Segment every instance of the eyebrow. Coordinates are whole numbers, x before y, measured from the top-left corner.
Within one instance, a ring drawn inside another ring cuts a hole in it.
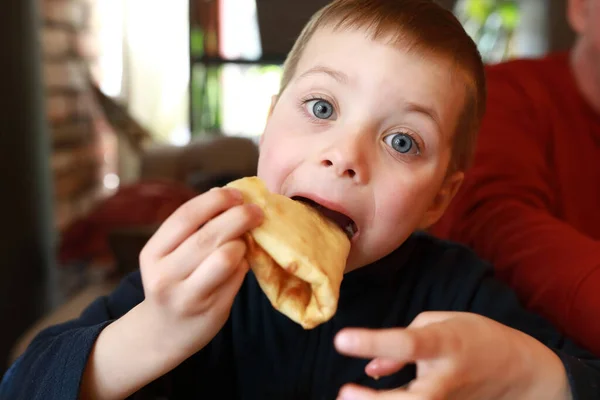
[[[408,102],[406,109],[407,111],[421,114],[427,117],[431,120],[436,124],[437,128],[441,130],[441,120],[438,113],[434,108],[430,107],[420,104],[412,102]]]
[[[304,78],[308,76],[321,74],[325,74],[342,84],[348,84],[350,78],[346,74],[340,71],[324,66],[316,66],[311,68],[302,74],[299,78],[300,79]]]
[[[302,79],[308,76],[322,74],[329,76],[335,80],[342,84],[348,84],[349,80],[349,76],[342,72],[323,65],[318,65],[309,69],[299,76],[298,79]],[[438,113],[434,108],[422,104],[411,102],[407,102],[406,111],[422,114],[436,124],[437,128],[441,130],[441,120]]]

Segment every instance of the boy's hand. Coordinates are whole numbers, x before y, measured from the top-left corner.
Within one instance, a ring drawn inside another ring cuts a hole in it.
[[[164,222],[142,251],[140,257],[142,278],[147,304],[153,318],[160,318],[169,332],[169,341],[190,355],[201,349],[217,334],[227,319],[234,299],[248,270],[248,265],[245,259],[246,246],[241,236],[259,225],[262,219],[262,209],[252,204],[243,204],[242,194],[233,188],[216,188],[186,203]]]
[[[234,189],[220,188],[201,195],[185,204],[166,220],[140,253],[140,261],[145,300],[107,327],[101,332],[89,357],[80,389],[80,399],[119,399],[126,398],[147,384],[168,372],[209,343],[226,322],[234,299],[249,268],[245,258],[246,246],[241,236],[261,223],[262,211],[254,205],[244,204],[241,194]]]
[[[408,363],[417,363],[417,378],[406,387],[391,391],[376,391],[354,385],[346,385],[340,392],[340,399],[393,399],[400,400],[449,399],[471,400],[558,399],[562,400],[571,398],[570,390],[563,365],[557,355],[533,338],[487,318],[475,314],[440,312],[420,314],[407,329],[372,330],[358,329],[348,329],[339,333],[334,342],[338,350],[346,355],[374,359],[366,366],[366,373],[373,378],[390,375],[398,371]]]

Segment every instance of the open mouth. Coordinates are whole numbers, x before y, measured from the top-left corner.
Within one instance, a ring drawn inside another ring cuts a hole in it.
[[[355,236],[358,231],[358,228],[356,224],[351,218],[344,214],[334,210],[329,209],[310,199],[303,197],[299,196],[295,196],[291,199],[302,202],[310,206],[315,209],[325,217],[333,222],[341,228],[346,234],[350,240]]]

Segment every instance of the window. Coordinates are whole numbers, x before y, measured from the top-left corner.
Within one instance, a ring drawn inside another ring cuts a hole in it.
[[[239,136],[255,137],[261,134],[264,128],[272,96],[278,93],[282,70],[281,65],[266,65],[259,60],[262,54],[258,25],[256,4],[255,0],[219,0],[219,40],[219,55],[220,61],[209,65],[202,62],[204,51],[204,35],[199,25],[192,24],[192,58],[200,62],[195,62],[192,71],[192,95],[193,101],[192,110],[195,135],[214,133]],[[256,64],[234,62],[241,60],[257,60]]]

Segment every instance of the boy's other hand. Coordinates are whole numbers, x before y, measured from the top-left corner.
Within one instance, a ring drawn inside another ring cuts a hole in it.
[[[408,363],[416,363],[418,376],[408,386],[390,391],[377,391],[353,385],[343,387],[339,395],[341,399],[394,399],[398,400],[447,399],[473,400],[554,399],[570,399],[571,395],[564,367],[556,354],[532,337],[484,317],[466,313],[432,312],[420,314],[407,329],[368,330],[364,329],[347,329],[340,332],[335,339],[336,348],[342,353],[351,356],[372,359],[365,369],[368,376],[377,377],[390,375],[398,371]]]
[[[216,188],[186,203],[167,219],[147,244],[140,254],[141,272],[149,318],[156,318],[163,324],[165,336],[172,345],[183,352],[182,356],[189,356],[204,347],[218,332],[227,320],[234,299],[248,270],[248,265],[245,259],[246,246],[241,237],[250,230],[258,226],[262,220],[262,210],[255,205],[244,204],[240,191],[228,188]]]

